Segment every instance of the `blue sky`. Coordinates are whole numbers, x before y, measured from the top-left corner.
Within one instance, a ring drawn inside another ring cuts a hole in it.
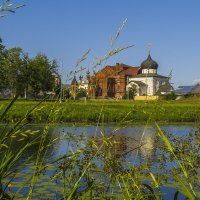
[[[87,60],[81,66],[91,68],[95,56],[103,57],[110,49],[110,39],[116,32],[124,20],[128,18],[126,25],[122,31],[114,47],[123,47],[127,45],[133,45],[135,46],[114,56],[103,64],[112,65],[118,62],[127,64],[133,66],[139,66],[144,59],[146,59],[148,52],[147,47],[148,43],[152,43],[151,55],[153,59],[157,61],[159,65],[158,72],[162,75],[168,75],[172,69],[173,73],[172,81],[175,87],[179,85],[189,85],[200,79],[200,1],[198,0],[136,0],[41,0],[14,0],[15,5],[25,3],[27,6],[22,8],[15,14],[10,13],[7,17],[0,19],[0,34],[4,43],[8,48],[18,46],[24,49],[30,56],[34,56],[39,52],[44,53],[51,59],[60,59],[63,63],[63,80],[66,80],[66,76],[69,71],[73,70],[77,60],[90,48],[91,50]]]

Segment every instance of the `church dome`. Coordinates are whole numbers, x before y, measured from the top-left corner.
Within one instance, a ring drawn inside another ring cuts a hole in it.
[[[74,75],[73,81],[72,79],[71,85],[78,85],[78,83],[75,76]]]
[[[152,59],[150,55],[151,54],[149,54],[147,59],[142,62],[141,64],[141,68],[144,69],[157,69],[158,67],[158,66],[157,62]]]

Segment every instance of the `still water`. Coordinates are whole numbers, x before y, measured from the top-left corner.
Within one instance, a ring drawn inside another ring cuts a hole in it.
[[[64,156],[70,152],[76,152],[77,149],[84,149],[86,146],[89,139],[95,136],[97,138],[102,138],[102,135],[107,138],[112,137],[115,143],[121,143],[113,150],[113,154],[123,157],[121,161],[123,166],[123,162],[133,166],[148,161],[150,161],[156,165],[156,159],[159,153],[158,145],[156,140],[157,132],[156,128],[149,126],[141,126],[125,127],[119,128],[115,125],[108,125],[103,127],[89,126],[77,126],[64,125],[60,126],[50,127],[48,129],[47,141],[43,144],[46,146],[50,145],[44,156],[44,165],[48,164],[44,171],[42,171],[36,183],[33,194],[33,199],[59,199],[62,195],[63,190],[62,188],[63,182],[61,178],[59,178],[60,173],[59,168],[55,166],[56,160]],[[35,146],[27,151],[25,156],[21,159],[17,167],[19,171],[11,183],[8,191],[12,194],[17,193],[16,199],[22,199],[28,195],[30,188],[29,180],[33,172],[33,167],[37,158],[36,150],[39,146]],[[189,133],[195,133],[195,128],[191,125],[166,125],[161,127],[166,134],[171,134],[175,136],[183,136]],[[161,190],[164,195],[164,199],[173,199],[176,190],[169,187],[162,187]],[[42,131],[44,127],[28,126],[27,129],[37,130]],[[78,137],[69,139],[73,135]],[[179,199],[184,199],[183,196],[179,196]],[[98,159],[95,163],[99,163]]]

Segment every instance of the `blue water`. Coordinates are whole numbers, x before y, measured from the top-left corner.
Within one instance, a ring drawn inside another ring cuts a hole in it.
[[[78,126],[78,127],[66,125],[61,125],[63,126],[49,127],[49,133],[48,138],[61,138],[57,141],[49,148],[45,157],[45,163],[51,162],[60,157],[65,155],[70,149],[75,151],[77,147],[76,142],[67,140],[69,135],[73,135],[78,136],[83,135],[83,139],[78,148],[83,148],[88,144],[86,144],[88,139],[94,136],[98,138],[102,137],[102,133],[106,137],[112,136],[115,141],[119,141],[121,143],[115,151],[120,155],[124,155],[125,161],[130,163],[132,165],[136,165],[143,162],[147,160],[151,160],[153,162],[159,153],[155,139],[158,131],[155,127],[149,126],[135,126],[129,127],[119,128],[115,125],[111,125],[103,127],[89,126]],[[196,129],[191,125],[168,125],[164,126],[161,126],[161,128],[166,134],[169,133],[175,136],[183,136],[189,133],[189,132],[193,133]],[[23,167],[21,170],[23,174],[31,174],[35,160],[34,155],[30,160],[25,166],[22,159],[21,166]],[[173,199],[176,189],[169,188],[165,187],[161,187],[161,190],[164,195],[164,199]],[[26,197],[29,190],[28,185],[27,188],[22,189],[20,193]],[[54,173],[55,170],[47,170],[45,172],[48,177],[51,177]],[[48,178],[42,180],[43,184],[46,180],[47,182],[52,181],[55,185],[62,184],[61,182],[57,183]],[[17,182],[24,182],[24,177],[20,176],[13,181]],[[27,152],[26,159],[34,153],[34,149]],[[36,130],[38,129],[42,129],[42,127],[27,127],[27,129],[32,129]],[[17,192],[18,187],[11,188],[13,193]],[[60,195],[56,193],[52,198],[56,199],[60,197]],[[173,167],[175,163],[171,163],[166,167]],[[181,194],[178,199],[185,199]],[[41,186],[38,186],[38,192]],[[47,192],[51,193],[51,189]],[[35,199],[39,198],[35,195]],[[20,163],[18,167],[20,169]],[[137,149],[140,145],[141,147]]]

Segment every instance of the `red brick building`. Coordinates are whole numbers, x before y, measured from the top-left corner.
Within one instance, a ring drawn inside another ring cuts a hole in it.
[[[133,85],[136,91],[135,96],[155,96],[158,92],[162,91],[162,94],[167,94],[173,90],[173,88],[169,81],[169,77],[163,76],[157,73],[158,66],[157,62],[152,59],[149,51],[148,58],[144,60],[139,67],[134,67],[123,64],[116,63],[116,66],[106,66],[101,70],[96,73],[91,77],[88,70],[86,76],[87,80],[84,84],[82,83],[77,86],[77,83],[74,81],[72,81],[71,88],[75,86],[79,88],[82,87],[87,88],[87,93],[88,97],[95,98],[104,98],[108,97],[113,98],[122,98],[125,94],[129,95],[129,90]]]
[[[106,97],[117,98],[121,98],[125,95],[126,91],[126,88],[128,77],[137,75],[141,72],[140,67],[134,67],[123,64],[117,63],[116,64],[115,66],[105,66],[102,70],[98,71],[95,75],[90,78],[88,88],[88,96],[91,97]]]

